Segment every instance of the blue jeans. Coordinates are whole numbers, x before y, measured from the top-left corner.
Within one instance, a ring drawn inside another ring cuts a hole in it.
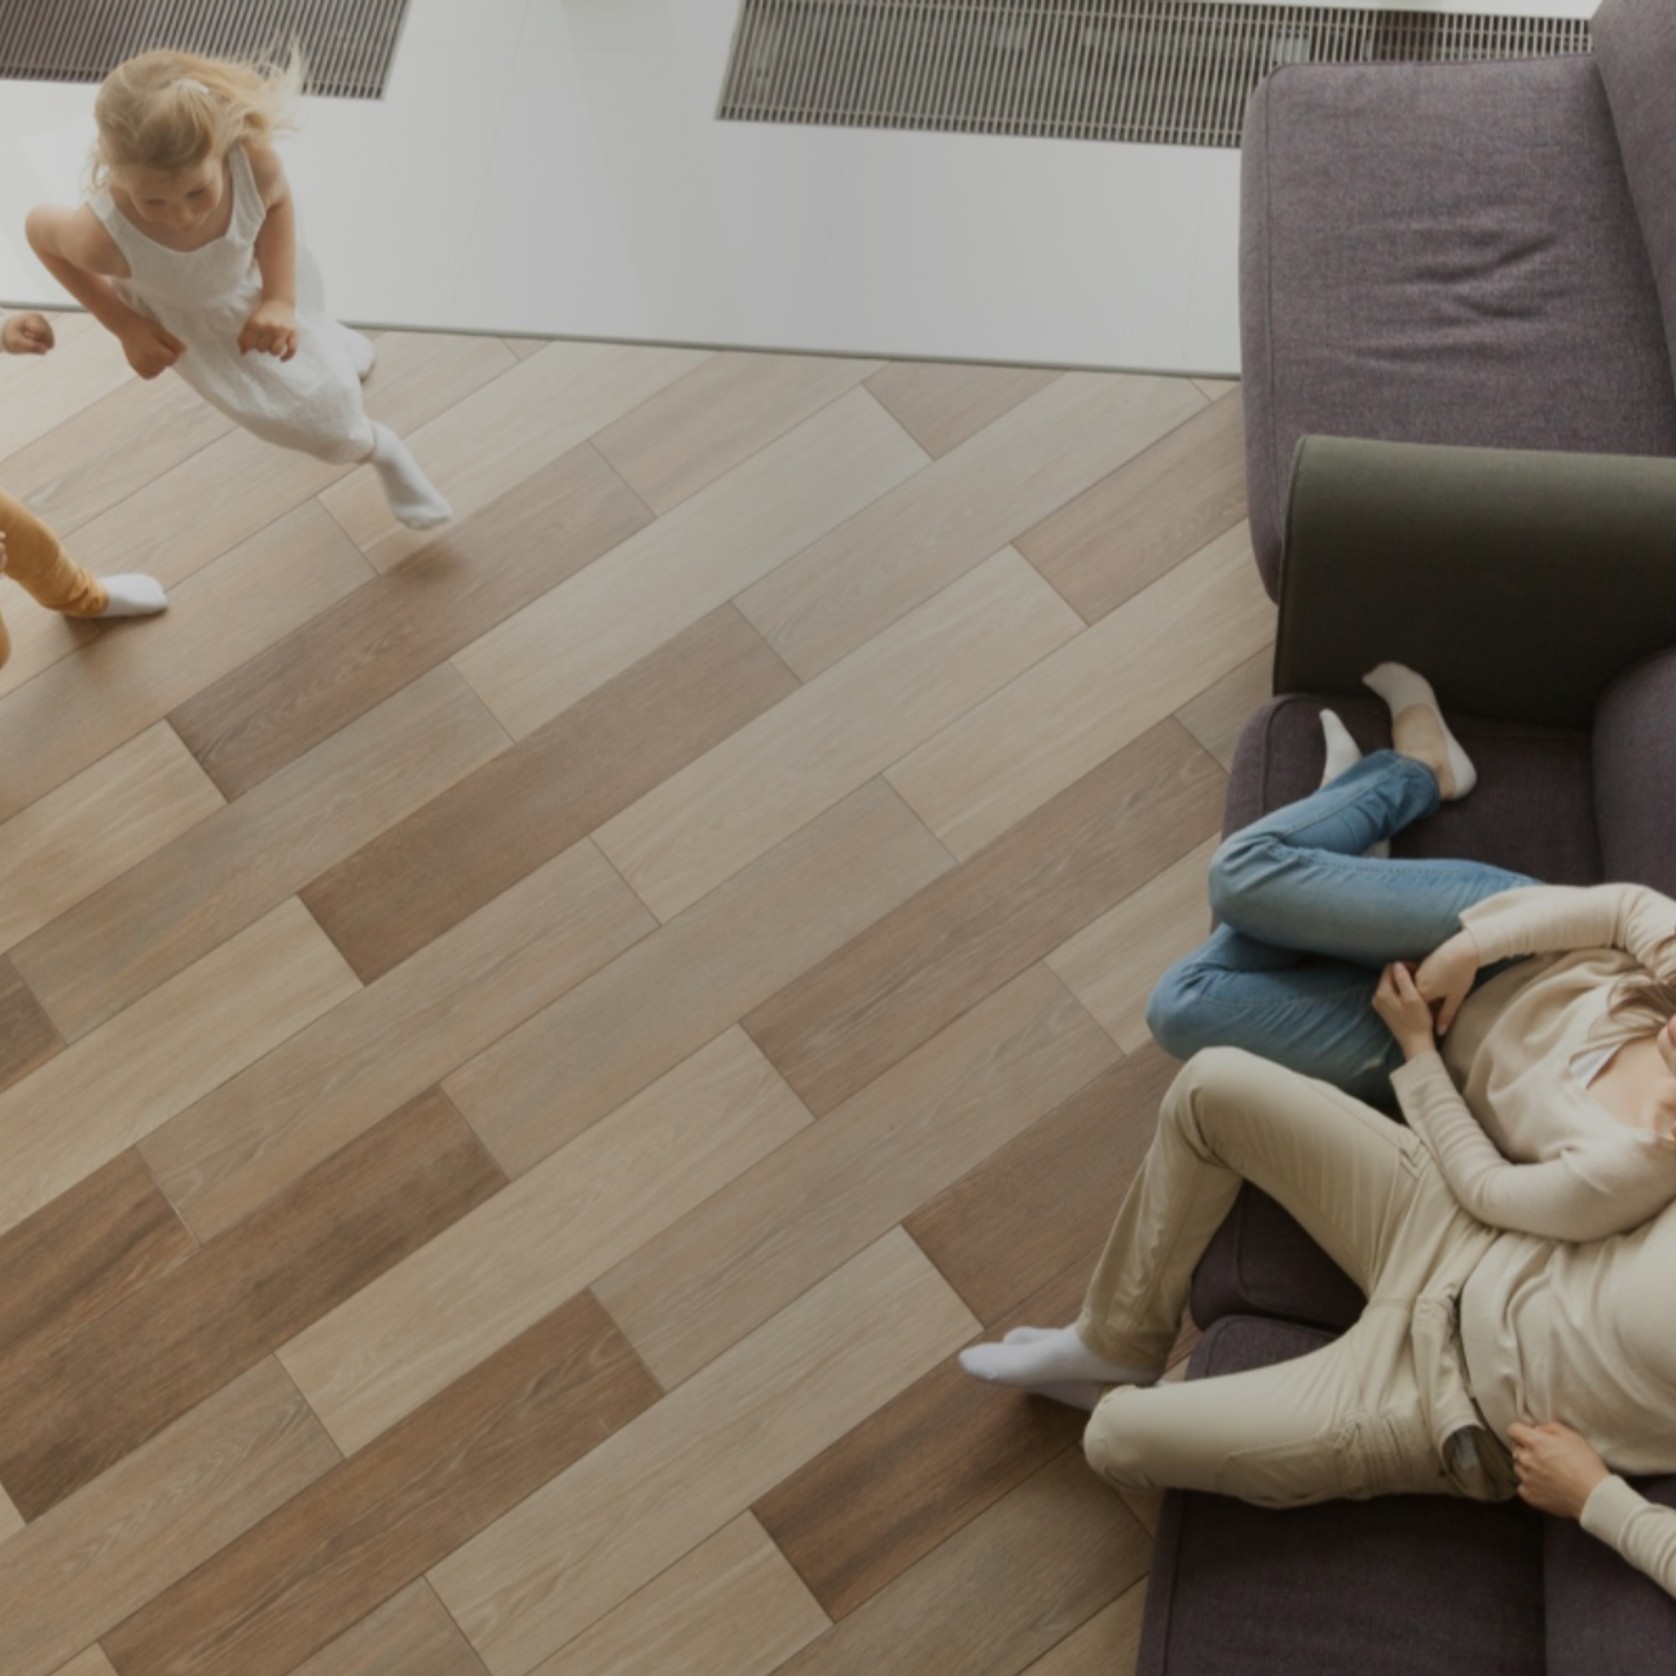
[[[1402,1063],[1401,1051],[1371,1003],[1381,970],[1393,960],[1420,961],[1460,928],[1460,912],[1484,898],[1536,881],[1516,873],[1471,861],[1377,859],[1362,852],[1436,809],[1440,793],[1431,771],[1412,760],[1386,750],[1367,756],[1313,795],[1275,811],[1227,839],[1211,861],[1210,903],[1219,925],[1205,944],[1167,971],[1150,998],[1147,1022],[1165,1050],[1184,1060],[1205,1046],[1238,1046],[1377,1104],[1391,1105],[1389,1074]]]

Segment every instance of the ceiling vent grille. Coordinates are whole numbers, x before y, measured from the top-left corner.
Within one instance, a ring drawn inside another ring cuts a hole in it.
[[[1220,147],[1238,146],[1245,102],[1260,80],[1276,65],[1304,62],[1440,61],[1587,53],[1592,47],[1585,19],[1490,16],[1330,6],[1231,3],[1227,0],[786,0],[744,0],[719,113],[723,119],[1057,137]]]
[[[317,95],[372,99],[382,96],[408,0],[8,0],[0,5],[0,80],[98,83],[123,60],[151,48],[166,47],[222,58],[257,60],[281,51],[293,38],[302,44],[309,66],[308,91]]]

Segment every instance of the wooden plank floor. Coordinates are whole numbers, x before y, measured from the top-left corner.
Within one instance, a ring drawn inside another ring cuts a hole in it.
[[[1134,1665],[1156,1507],[1109,1493],[1082,1466],[1075,1414],[965,1380],[954,1352],[1016,1323],[1068,1320],[1173,1069],[1145,1033],[1148,986],[1205,929],[1204,883],[1239,721],[1265,691],[1275,618],[1249,560],[1238,389],[1171,378],[385,334],[369,395],[455,501],[457,522],[423,539],[390,523],[370,477],[257,445],[167,380],[139,385],[97,327],[68,317],[49,361],[0,358],[0,484],[30,500],[94,569],[154,569],[172,593],[159,621],[72,626],[0,583],[16,653],[0,679],[0,1676],[1119,1676]]]

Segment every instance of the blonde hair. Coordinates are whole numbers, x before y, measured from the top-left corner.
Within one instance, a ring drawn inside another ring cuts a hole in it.
[[[290,111],[302,88],[306,68],[301,50],[293,43],[285,63],[260,66],[169,50],[151,51],[129,59],[110,73],[99,88],[94,109],[99,134],[94,150],[91,175],[95,189],[135,168],[171,173],[224,155],[244,139],[268,140],[279,128],[292,126]]]

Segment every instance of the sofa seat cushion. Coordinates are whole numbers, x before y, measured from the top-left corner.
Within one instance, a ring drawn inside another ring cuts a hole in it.
[[[1544,1670],[1542,1522],[1519,1503],[1489,1506],[1440,1497],[1393,1497],[1276,1512],[1209,1495],[1172,1492],[1163,1501],[1136,1676],[1318,1676],[1349,1671],[1356,1676],[1536,1676]],[[1312,1329],[1248,1317],[1228,1317],[1208,1331],[1193,1355],[1189,1378],[1228,1373],[1303,1355],[1331,1338]]]
[[[1392,844],[1394,857],[1475,858],[1556,884],[1597,884],[1604,876],[1596,827],[1590,735],[1582,730],[1544,728],[1450,716],[1451,726],[1477,766],[1479,778],[1473,793],[1404,831]],[[1325,703],[1336,710],[1365,752],[1390,745],[1388,712],[1375,699],[1285,696],[1269,701],[1249,718],[1237,747],[1225,805],[1224,832],[1236,831],[1266,812],[1311,793],[1319,783],[1324,756],[1318,714]]]
[[[1242,348],[1250,504],[1255,556],[1272,594],[1277,591],[1285,501],[1293,451],[1304,433],[1511,448],[1676,455],[1676,400],[1660,304],[1600,76],[1588,56],[1498,62],[1285,66],[1262,83],[1248,109],[1244,141],[1241,235]]]

